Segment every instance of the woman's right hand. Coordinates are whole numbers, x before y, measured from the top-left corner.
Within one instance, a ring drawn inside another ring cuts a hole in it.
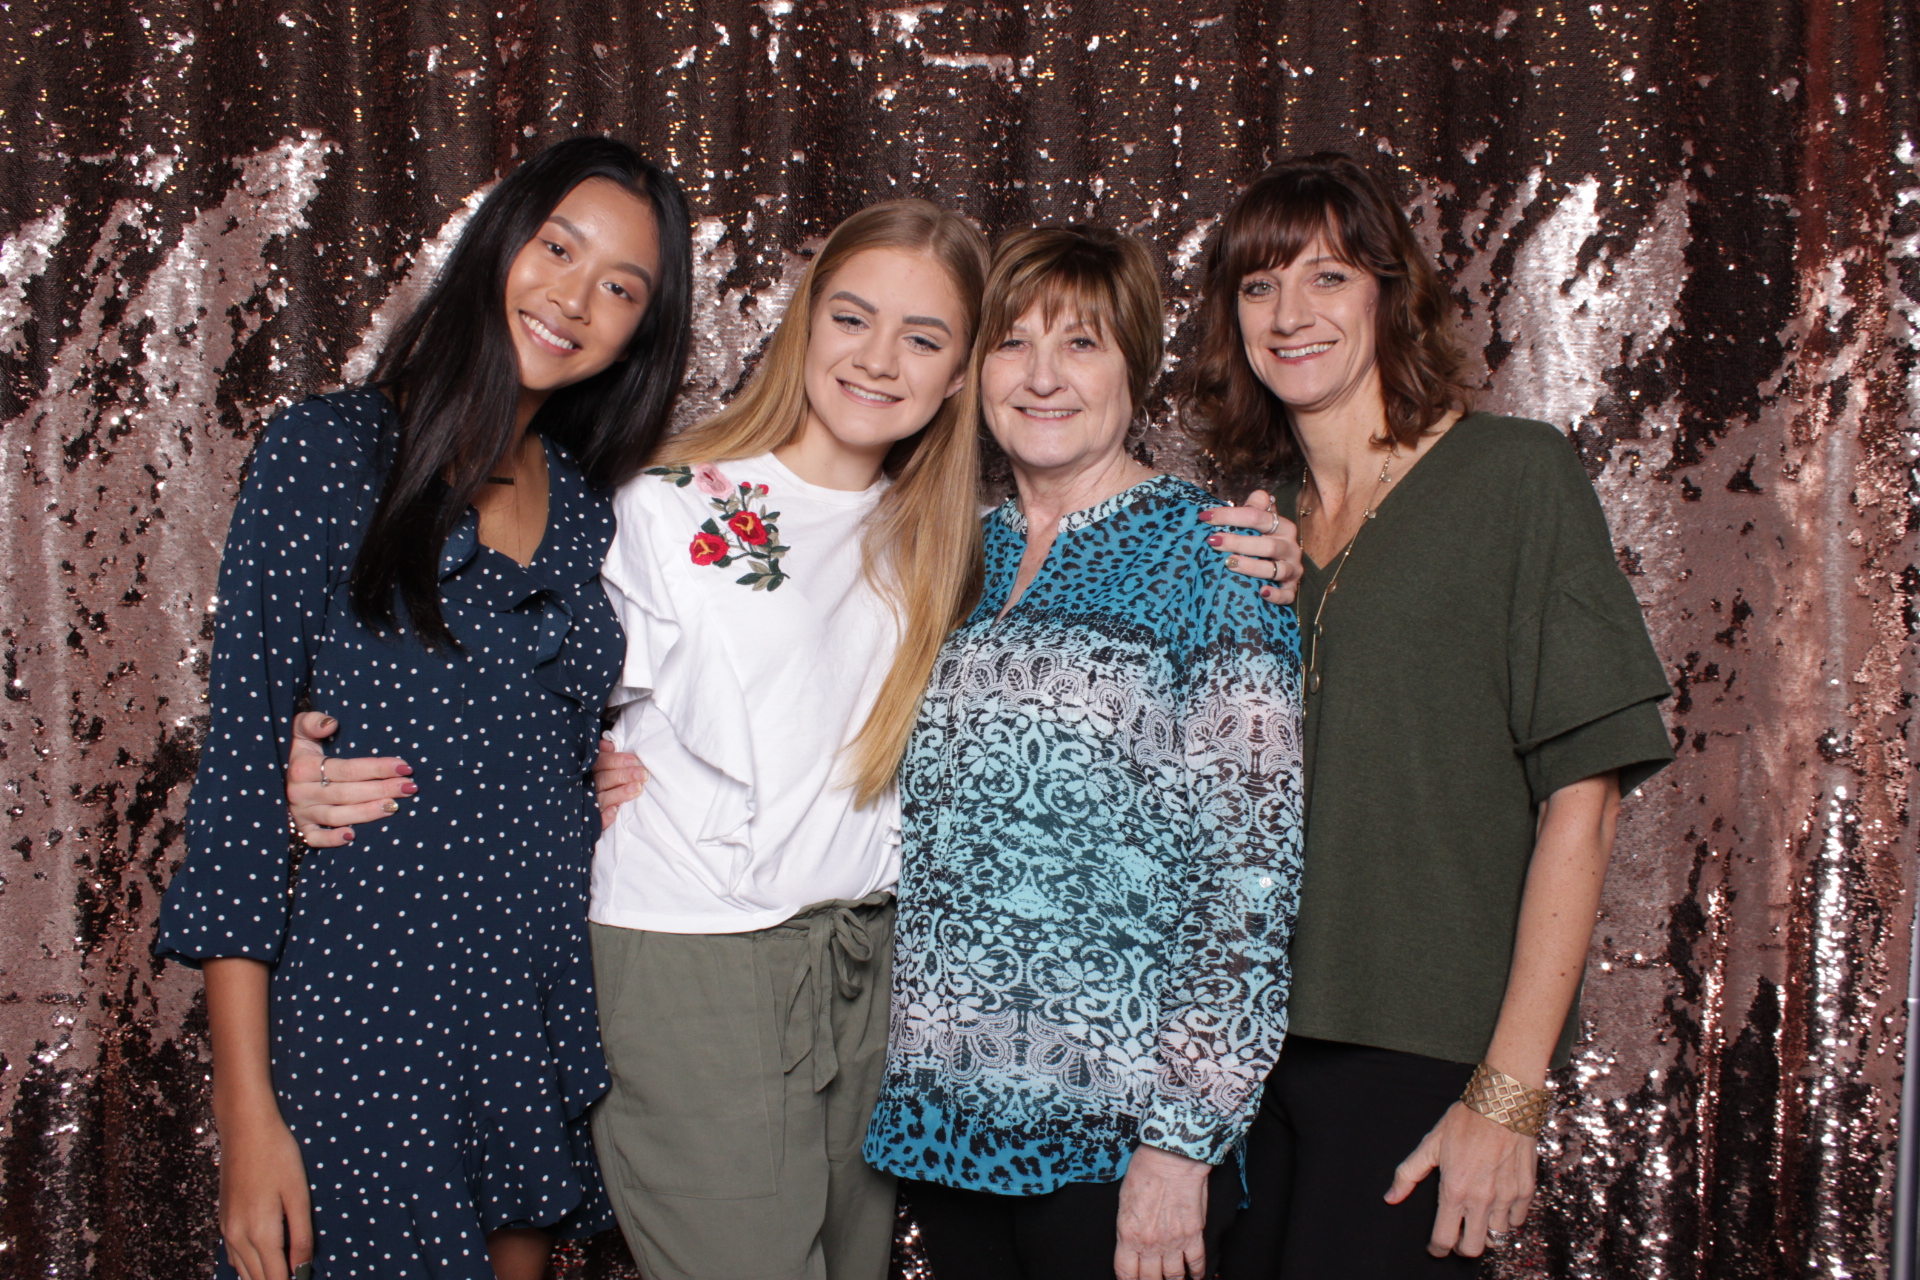
[[[355,824],[378,821],[399,811],[399,799],[415,794],[419,788],[411,779],[412,768],[403,759],[382,757],[328,758],[321,743],[337,731],[337,720],[320,712],[306,712],[295,716],[285,783],[289,814],[295,830],[310,847],[337,847],[352,840]]]
[[[241,1116],[227,1116],[218,1124],[221,1145],[219,1219],[230,1262],[244,1280],[290,1280],[291,1270],[311,1260],[315,1249],[308,1185],[299,1145],[272,1103]]]
[[[647,774],[637,755],[616,751],[607,737],[599,741],[599,752],[592,770],[603,830],[612,825],[616,812],[620,805],[639,796],[642,792]]]
[[[1249,495],[1244,506],[1210,509],[1201,513],[1202,520],[1223,530],[1209,537],[1208,544],[1228,554],[1228,569],[1262,581],[1261,596],[1273,604],[1293,603],[1303,570],[1303,555],[1295,524],[1278,515],[1272,496],[1263,490]],[[1269,530],[1265,533],[1237,534],[1224,531],[1232,528]]]
[[[1135,1149],[1120,1190],[1114,1270],[1118,1280],[1196,1280],[1209,1274],[1204,1244],[1211,1165],[1142,1143]]]

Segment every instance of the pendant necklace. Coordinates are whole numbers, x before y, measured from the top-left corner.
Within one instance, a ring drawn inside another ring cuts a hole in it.
[[[1317,694],[1321,686],[1318,656],[1318,646],[1322,633],[1322,616],[1329,599],[1337,588],[1339,578],[1363,530],[1375,517],[1385,486],[1391,483],[1390,466],[1397,457],[1397,449],[1390,448],[1389,458],[1384,461],[1362,520],[1336,560],[1327,585],[1316,608],[1309,635],[1309,655],[1306,674],[1306,686],[1309,694]],[[1300,504],[1296,513],[1302,521],[1313,514],[1314,508]],[[1317,493],[1317,479],[1313,485]]]

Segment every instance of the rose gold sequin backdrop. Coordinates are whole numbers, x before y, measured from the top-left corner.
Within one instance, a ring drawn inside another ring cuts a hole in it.
[[[698,213],[698,342],[689,413],[729,392],[781,305],[807,242],[866,200],[912,192],[961,206],[991,230],[1089,216],[1141,232],[1164,252],[1175,353],[1186,349],[1198,253],[1234,190],[1273,156],[1333,145],[1392,171],[1460,300],[1493,406],[1561,423],[1583,450],[1677,693],[1669,715],[1680,760],[1628,806],[1588,983],[1586,1035],[1564,1085],[1539,1212],[1495,1272],[1506,1277],[1860,1276],[1886,1273],[1915,858],[1907,817],[1920,256],[1913,5],[1895,0],[1676,0],[1654,4],[1089,0],[546,2],[74,0],[0,7],[0,362],[5,478],[0,490],[0,780],[6,817],[0,865],[0,1276],[183,1279],[208,1274],[215,1182],[199,979],[148,958],[155,904],[175,863],[200,734],[217,556],[252,438],[276,406],[360,375],[501,165],[575,129],[620,132],[682,174]],[[564,1275],[632,1275],[616,1239],[564,1256]],[[1162,407],[1151,447],[1175,470],[1195,463]],[[907,1235],[900,1265],[925,1276]]]

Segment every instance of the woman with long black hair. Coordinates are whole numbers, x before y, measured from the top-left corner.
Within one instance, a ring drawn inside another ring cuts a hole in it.
[[[557,144],[507,176],[476,212],[430,294],[385,349],[370,386],[307,400],[275,417],[255,453],[223,555],[208,737],[189,812],[189,856],[166,896],[157,951],[205,970],[221,1160],[221,1221],[229,1265],[247,1280],[281,1280],[310,1260],[322,1275],[527,1280],[543,1274],[553,1238],[610,1225],[585,1113],[605,1089],[586,925],[589,862],[599,825],[588,778],[602,708],[620,667],[624,639],[598,578],[614,527],[610,489],[638,471],[661,434],[684,367],[691,281],[688,211],[675,181],[618,141],[582,137]],[[282,783],[294,716],[304,702],[330,710],[348,753],[399,749],[420,781],[445,779],[393,822],[290,862]]]

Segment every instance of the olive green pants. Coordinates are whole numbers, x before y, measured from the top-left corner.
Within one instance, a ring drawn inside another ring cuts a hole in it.
[[[890,893],[861,900],[818,903],[776,927],[744,934],[683,935],[592,925],[591,933],[600,1022],[613,1087],[595,1108],[592,1132],[621,1229],[648,1280],[886,1280],[894,1220],[895,1180],[868,1167],[859,1153],[885,1064],[894,910]]]

